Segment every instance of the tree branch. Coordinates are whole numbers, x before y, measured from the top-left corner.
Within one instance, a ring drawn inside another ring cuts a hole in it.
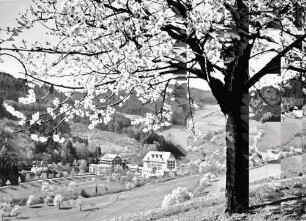
[[[306,34],[304,34],[288,46],[282,51],[279,53],[273,58],[272,58],[270,62],[258,72],[251,78],[245,83],[243,89],[246,90],[247,90],[257,82],[264,76],[269,73],[269,72],[273,66],[274,63],[282,57],[288,52],[303,41],[306,37]]]
[[[302,73],[306,73],[306,69],[304,68],[295,67],[291,65],[287,67],[285,67],[285,69],[290,70],[296,71]]]

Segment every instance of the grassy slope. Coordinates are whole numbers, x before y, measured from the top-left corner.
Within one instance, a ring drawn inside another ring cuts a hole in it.
[[[141,212],[150,209],[159,208],[165,195],[171,193],[172,190],[178,186],[182,186],[192,188],[197,183],[200,178],[199,176],[188,176],[168,181],[164,183],[150,184],[125,192],[86,199],[86,204],[83,208],[84,211],[80,211],[75,205],[72,209],[65,209],[59,210],[55,207],[48,207],[45,205],[37,205],[41,208],[31,208],[23,207],[21,208],[22,214],[21,216],[32,221],[51,221],[60,220],[71,221],[80,220],[84,221],[103,220],[136,212]],[[90,202],[96,203],[96,210],[91,210]],[[6,220],[15,220],[15,218],[6,218]],[[62,207],[66,207],[66,201]]]
[[[105,149],[101,151],[109,151],[110,149],[116,151],[120,151],[124,149],[125,147],[130,148],[133,150],[137,150],[139,148],[139,144],[136,140],[131,138],[124,134],[120,134],[115,132],[103,131],[93,128],[95,129],[89,130],[87,126],[87,125],[82,124],[78,123],[73,123],[72,122],[71,127],[72,134],[85,138],[88,138],[89,142],[89,150],[95,150],[93,149],[97,146],[95,145],[102,145]],[[104,145],[106,141],[107,145]]]
[[[100,180],[97,176],[95,182],[91,179],[95,176],[76,176],[72,178],[67,178],[63,177],[54,179],[52,180],[53,184],[52,184],[56,189],[53,193],[62,193],[62,186],[67,186],[70,181],[73,181],[77,183],[77,187],[74,190],[75,193],[79,193],[84,188],[88,194],[95,194],[95,189],[96,183],[98,186],[98,193],[105,193],[105,186],[107,186],[110,191],[115,188],[123,188],[123,184],[119,182],[117,183],[111,183],[105,180]],[[42,181],[34,181],[36,182],[23,183],[18,186],[13,186],[2,188],[0,188],[0,198],[15,199],[19,199],[26,198],[31,195],[38,197],[47,195],[41,191],[41,185]]]

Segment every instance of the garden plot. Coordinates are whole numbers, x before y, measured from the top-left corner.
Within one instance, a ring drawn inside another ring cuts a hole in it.
[[[18,186],[11,186],[3,188],[0,189],[0,198],[15,199],[21,199],[26,198],[30,195],[39,195],[41,194],[42,180],[40,181],[28,182],[22,183]],[[61,188],[65,186],[66,184],[67,186],[70,181],[72,181],[76,182],[78,186],[77,190],[80,191],[82,187],[83,188],[90,193],[94,191],[95,185],[97,182],[101,185],[106,184],[104,185],[109,185],[108,181],[97,181],[92,181],[92,180],[95,176],[90,176],[86,177],[79,177],[67,178],[63,177],[61,178],[57,178],[50,180],[50,184],[55,186],[60,187],[59,191],[57,192],[61,192]],[[101,176],[97,176],[95,177],[97,178],[101,178]]]
[[[62,220],[69,221],[74,221],[78,220],[83,221],[87,220],[91,221],[96,220],[104,220],[116,217],[117,216],[125,215],[136,212],[142,212],[146,210],[159,208],[165,195],[171,193],[172,190],[178,186],[183,186],[191,189],[199,180],[199,176],[194,175],[192,176],[187,176],[171,180],[166,182],[147,185],[134,189],[130,191],[89,198],[85,199],[85,204],[80,212],[74,203],[72,208],[69,208],[66,201],[64,201],[62,209],[58,209],[57,207],[40,204],[33,208],[21,207],[21,210],[23,219],[28,219],[32,221],[58,221]],[[7,217],[6,216],[5,221],[14,220],[16,218]]]

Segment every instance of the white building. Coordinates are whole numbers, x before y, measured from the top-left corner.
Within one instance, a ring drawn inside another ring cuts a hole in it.
[[[89,173],[95,174],[97,175],[110,173],[111,172],[113,168],[112,165],[102,164],[90,164],[89,167]]]
[[[36,166],[36,165],[31,168],[31,173],[35,173],[34,174],[47,171],[48,169],[48,167],[44,166]]]
[[[177,161],[174,156],[171,152],[151,151],[147,153],[143,159],[143,164],[142,175],[145,176],[158,176],[169,175],[173,175],[176,173],[177,167]]]
[[[101,156],[100,163],[98,164],[90,164],[89,167],[89,173],[91,173],[99,175],[100,174],[104,174],[112,172],[113,169],[115,165],[122,165],[122,159],[119,155],[113,154],[105,154],[102,158]]]

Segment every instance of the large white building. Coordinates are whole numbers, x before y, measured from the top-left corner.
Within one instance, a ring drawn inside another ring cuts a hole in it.
[[[143,163],[142,174],[144,176],[158,176],[171,175],[175,175],[177,168],[177,161],[173,154],[171,152],[151,151],[147,153],[143,159]]]

